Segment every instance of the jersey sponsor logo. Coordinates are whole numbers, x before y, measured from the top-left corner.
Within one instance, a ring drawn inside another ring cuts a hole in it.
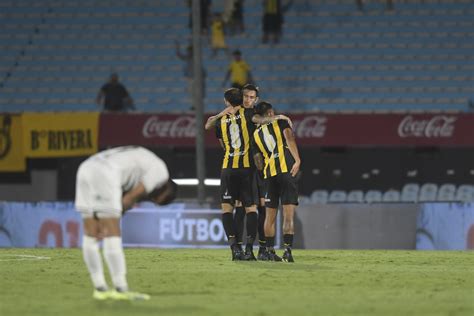
[[[232,152],[234,153],[229,153],[229,157],[240,156],[242,156],[246,154],[246,152]]]

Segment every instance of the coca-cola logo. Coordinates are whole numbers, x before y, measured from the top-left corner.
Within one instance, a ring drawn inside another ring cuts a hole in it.
[[[327,125],[326,127],[327,122],[327,118],[320,116],[307,116],[299,121],[294,121],[293,129],[296,137],[301,138],[321,138],[325,136]]]
[[[455,125],[454,124],[457,119],[455,116],[437,115],[429,119],[416,119],[412,116],[407,116],[403,118],[398,127],[398,135],[403,138],[409,137],[444,138],[453,137]]]
[[[167,119],[162,119],[158,116],[150,116],[144,124],[142,129],[142,133],[145,138],[152,138],[156,137],[165,138],[195,138],[196,134],[195,125],[195,118],[191,116],[179,116],[175,118],[166,120]]]

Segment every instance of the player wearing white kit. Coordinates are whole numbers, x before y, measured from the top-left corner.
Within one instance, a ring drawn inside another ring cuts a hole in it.
[[[82,243],[83,257],[95,288],[93,295],[94,299],[143,300],[149,299],[149,295],[129,291],[126,276],[126,266],[121,237],[120,220],[122,214],[128,210],[139,200],[149,200],[160,205],[168,204],[175,198],[177,186],[170,178],[166,164],[152,152],[142,147],[127,146],[105,150],[90,157],[80,165],[77,173],[75,207],[82,214],[83,222],[83,239]],[[115,289],[110,291],[104,277],[103,264],[99,249],[99,240],[103,240],[103,254]]]

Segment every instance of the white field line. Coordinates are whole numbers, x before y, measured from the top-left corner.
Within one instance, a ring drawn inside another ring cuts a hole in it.
[[[49,260],[50,258],[51,257],[39,256],[32,255],[16,254],[0,254],[0,261],[12,261],[39,260]]]

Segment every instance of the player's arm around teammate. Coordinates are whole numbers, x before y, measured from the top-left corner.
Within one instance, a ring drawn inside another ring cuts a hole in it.
[[[226,106],[226,108],[219,113],[213,116],[210,116],[207,120],[205,124],[205,130],[209,130],[215,127],[216,122],[222,117],[228,114],[235,114],[238,110],[240,108],[230,106]]]
[[[275,261],[283,260],[275,254],[274,246],[275,238],[275,228],[276,216],[280,200],[283,207],[283,214],[284,218],[283,229],[285,252],[283,256],[284,261],[294,262],[291,251],[294,233],[294,227],[293,220],[296,207],[298,204],[297,175],[301,165],[301,161],[291,127],[286,121],[274,120],[270,123],[263,125],[254,132],[254,148],[256,148],[254,158],[255,163],[258,167],[262,167],[262,155],[264,162],[263,172],[267,183],[266,208],[265,231],[269,259]],[[273,110],[272,105],[266,102],[260,102],[256,107],[256,112],[264,118],[270,118],[269,121],[276,116]]]

